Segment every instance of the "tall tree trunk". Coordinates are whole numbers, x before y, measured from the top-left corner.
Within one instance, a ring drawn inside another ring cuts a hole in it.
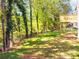
[[[26,35],[24,36],[28,37],[28,25],[27,20],[28,20],[26,16],[26,10],[24,6],[22,6],[24,5],[19,2],[15,0],[15,2],[22,13],[24,23],[25,27]]]
[[[6,20],[7,23],[6,28],[6,48],[8,49],[10,46],[10,34],[12,29],[12,25],[11,16],[12,8],[12,4],[13,0],[9,0],[7,1],[8,3],[8,8],[7,13],[6,17],[7,15]]]
[[[21,15],[17,14],[17,12],[15,12],[16,14],[15,15],[17,20],[17,24],[19,33],[20,33],[20,20],[19,16]]]
[[[17,18],[17,22],[18,28],[19,34],[20,32],[20,18]]]
[[[28,27],[27,22],[26,13],[25,15],[23,10],[23,15],[22,13],[24,23],[25,25],[26,37],[28,37]]]
[[[1,19],[2,23],[2,27],[3,37],[3,50],[5,51],[6,50],[6,46],[5,35],[5,28],[4,24],[5,18],[5,0],[1,0],[1,5],[2,13],[2,17],[1,15],[2,21]]]
[[[37,12],[36,16],[37,28],[37,35],[39,31],[39,26],[38,15],[38,9]]]
[[[30,16],[31,28],[31,37],[32,35],[32,0],[29,0],[30,10]]]
[[[60,23],[59,18],[59,14],[55,14],[54,17],[54,21],[53,26],[54,24],[54,29],[56,30],[60,29],[60,26],[59,21]]]

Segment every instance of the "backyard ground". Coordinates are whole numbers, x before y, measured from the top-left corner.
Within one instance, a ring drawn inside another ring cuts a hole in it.
[[[79,59],[79,41],[77,38],[76,40],[76,35],[73,33],[68,32],[63,34],[61,34],[57,32],[53,33],[55,32],[47,32],[47,33],[39,35],[39,36],[33,38],[25,39],[21,45],[17,46],[13,49],[7,52],[1,52],[0,55],[0,59]]]

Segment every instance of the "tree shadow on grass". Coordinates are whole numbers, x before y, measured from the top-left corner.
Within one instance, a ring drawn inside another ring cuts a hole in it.
[[[42,41],[42,37],[39,37],[41,38],[37,38],[36,40],[29,40],[23,43],[24,46],[28,46],[37,45],[42,45],[46,42],[44,41]]]
[[[0,59],[20,59],[22,58],[18,57],[18,55],[14,52],[3,52],[5,53],[0,53]]]
[[[55,59],[55,57],[61,55],[59,54],[64,53],[70,56],[76,57],[75,56],[78,57],[79,57],[79,53],[74,56],[74,54],[73,56],[74,52],[73,54],[70,55],[66,52],[71,51],[73,52],[73,50],[79,52],[79,46],[78,45],[74,46],[70,43],[67,41],[62,42],[59,40],[56,41],[52,42],[48,42],[44,43],[46,42],[43,43],[43,42],[39,44],[45,45],[43,44],[47,44],[52,47],[45,47],[39,48],[41,47],[34,48],[36,47],[30,48],[24,48],[16,49],[16,50],[3,53],[0,53],[0,59],[20,59],[24,56],[21,56],[22,54],[26,56],[23,57],[26,59],[28,59],[28,54],[29,56],[30,54],[29,59],[31,58],[32,59],[33,56],[35,58],[38,59],[39,56],[43,58],[39,58],[42,59],[46,59],[46,58],[50,59],[54,58]],[[38,45],[39,47],[39,45],[36,40],[36,43],[31,44],[31,45],[35,44],[37,46]],[[41,41],[40,40],[40,42],[41,42]],[[32,43],[32,42],[31,41],[31,43]]]
[[[58,40],[59,41],[53,42],[48,42],[44,43],[46,42],[42,43],[42,45],[47,44],[52,47],[45,47],[39,48],[41,47],[35,48],[30,48],[36,50],[32,52],[34,53],[33,54],[37,53],[39,56],[39,54],[43,56],[45,57],[52,58],[53,58],[60,55],[62,53],[66,54],[67,55],[73,57],[71,58],[78,57],[79,57],[79,53],[74,53],[74,51],[79,52],[79,46],[78,45],[74,46],[73,43],[71,43],[67,41],[62,42]],[[72,51],[73,53],[70,52],[70,53],[67,52]],[[35,44],[39,46],[37,43]],[[29,48],[29,50],[30,50],[30,49]],[[41,53],[39,53],[39,52],[40,52]],[[74,56],[74,54],[75,54],[75,55]]]
[[[52,47],[42,47],[42,48],[38,47],[37,48],[24,48],[24,49],[23,48],[22,49],[19,49],[14,52],[22,53],[22,54],[32,54],[32,56],[37,55],[37,56],[44,56],[45,58],[55,58],[56,56],[59,56],[61,53],[64,53],[68,55],[67,53],[68,51],[72,51],[73,52],[73,49],[74,51],[79,51],[79,49],[78,50],[79,46],[74,46],[68,42],[66,41],[65,42],[56,41],[56,42],[50,43],[49,41],[48,43],[45,44],[47,44]],[[79,54],[76,54],[77,57],[79,57]],[[40,46],[36,43],[36,45]],[[71,54],[70,56],[72,56]],[[43,44],[44,45],[45,43]],[[35,43],[34,43],[35,44]]]

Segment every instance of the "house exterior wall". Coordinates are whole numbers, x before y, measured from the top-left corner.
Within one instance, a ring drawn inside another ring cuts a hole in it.
[[[77,15],[60,15],[60,22],[77,22]]]
[[[65,24],[61,24],[61,25],[65,25],[65,27],[74,28],[77,28],[77,15],[60,15],[60,22]],[[70,27],[69,23],[70,24],[72,24],[72,26]]]

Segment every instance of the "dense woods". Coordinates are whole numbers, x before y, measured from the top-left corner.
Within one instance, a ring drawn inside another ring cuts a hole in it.
[[[10,47],[10,41],[13,41],[17,39],[18,40],[24,37],[26,38],[31,37],[35,35],[35,36],[39,34],[39,33],[43,33],[48,31],[52,31],[59,30],[60,26],[60,24],[59,26],[60,22],[59,18],[60,14],[67,14],[69,12],[70,8],[70,6],[68,2],[70,0],[65,0],[67,1],[63,0],[62,1],[60,0],[55,0],[57,1],[53,0],[16,0],[18,1],[14,0],[2,0],[1,3],[1,13],[2,11],[1,17],[2,27],[3,37],[1,37],[3,41],[3,47],[4,51]],[[19,35],[19,39],[18,37]]]
[[[7,53],[9,54],[11,54],[9,55],[13,57],[11,57],[7,59],[10,59],[17,55],[21,55],[20,56],[26,53],[31,54],[33,54],[32,52],[35,54],[39,54],[41,56],[45,56],[45,57],[49,56],[51,57],[47,59],[52,59],[51,56],[52,55],[53,55],[52,57],[56,56],[60,56],[59,59],[67,59],[63,57],[61,57],[61,55],[56,54],[59,53],[66,53],[68,56],[68,53],[70,56],[74,56],[76,55],[72,55],[70,54],[74,54],[74,53],[69,54],[70,53],[67,51],[70,51],[72,49],[76,50],[76,52],[79,52],[75,49],[74,49],[76,46],[77,45],[79,45],[78,42],[79,41],[73,40],[76,39],[77,33],[77,28],[75,27],[73,27],[72,23],[75,23],[71,20],[74,19],[70,16],[73,15],[77,15],[75,14],[77,13],[73,12],[71,4],[70,5],[71,0],[0,0],[0,53],[3,53],[1,54],[0,55],[0,59],[5,59],[4,56],[3,52],[5,52],[5,56],[7,57],[8,56]],[[60,21],[62,20],[61,18],[70,20],[71,21]],[[36,49],[37,50],[32,50],[32,51],[31,53],[31,48],[32,49]],[[74,6],[75,12],[77,7],[75,7]],[[65,17],[70,17],[69,19]],[[15,59],[19,59],[20,58],[15,58]],[[78,49],[79,46],[76,48]],[[70,38],[71,40],[71,41],[69,40]],[[11,53],[12,54],[14,55],[12,56]],[[76,53],[77,54],[79,54],[79,53]],[[79,58],[79,55],[77,55],[78,56]],[[35,58],[38,59],[40,58]],[[75,45],[73,44],[77,44]],[[28,51],[29,49],[30,51]],[[51,54],[52,53],[54,54]]]

